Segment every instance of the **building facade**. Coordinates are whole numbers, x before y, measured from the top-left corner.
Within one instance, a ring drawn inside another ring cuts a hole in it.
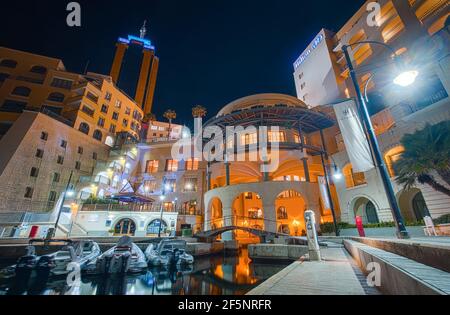
[[[345,58],[341,50],[343,45],[351,45],[350,53],[372,120],[400,207],[405,220],[410,222],[419,221],[428,214],[435,218],[450,212],[449,197],[425,185],[417,184],[416,188],[405,190],[395,182],[396,175],[392,165],[400,158],[404,149],[400,143],[403,136],[420,130],[428,124],[436,124],[442,121],[450,120],[449,99],[449,53],[448,2],[436,0],[412,1],[380,0],[381,14],[375,17],[373,24],[368,23],[369,13],[366,8],[369,0],[336,34],[323,29],[311,44],[294,64],[294,77],[297,89],[297,96],[309,105],[333,112],[332,105],[355,95]],[[364,223],[376,223],[384,221],[394,221],[379,174],[377,169],[364,173],[354,173],[345,148],[342,136],[338,131],[335,137],[337,151],[330,151],[333,161],[344,174],[344,179],[335,183],[339,199],[341,214],[340,221],[354,223],[356,216],[361,216]],[[415,84],[410,88],[401,89],[391,83],[399,69],[390,61],[393,52],[399,56],[408,69],[418,69],[419,76]],[[371,43],[357,44],[361,41],[377,41],[392,47],[392,52],[382,45]],[[437,176],[435,177],[445,186],[446,184]]]
[[[126,132],[131,134],[139,139],[143,111],[137,103],[114,85],[110,77],[91,73],[84,75],[68,72],[61,60],[46,57],[5,48],[0,48],[0,121],[2,133],[6,131],[25,109],[31,111],[44,112],[48,115],[59,117],[68,125],[92,137],[98,141],[112,146],[117,132]]]

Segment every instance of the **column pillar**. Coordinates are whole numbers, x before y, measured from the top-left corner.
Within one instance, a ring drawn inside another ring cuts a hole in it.
[[[207,191],[211,190],[211,178],[212,174],[211,169],[211,162],[208,162],[207,165]]]
[[[159,59],[156,55],[155,57],[154,55],[151,67],[150,75],[146,92],[146,97],[144,109],[144,114],[148,114],[152,112],[152,110],[154,95],[156,84],[157,77],[159,66]]]
[[[230,166],[229,162],[225,162],[225,166],[226,180],[226,186],[230,186]]]
[[[270,181],[270,177],[268,172],[262,172],[263,177],[263,181],[266,182]],[[268,162],[264,162],[262,163],[266,166],[270,163]]]
[[[152,59],[154,55],[154,50],[144,49],[143,52],[143,57],[140,72],[138,84],[136,90],[135,99],[136,101],[141,107],[142,108],[144,104],[145,89],[147,84],[147,80],[149,76],[149,73]]]
[[[305,148],[304,147],[305,143],[303,134],[301,126],[301,124],[299,121],[298,130],[300,142],[302,149],[302,154],[301,159],[303,163],[304,172],[305,174],[305,178],[306,182],[310,182],[311,181],[310,176],[308,162],[308,156]]]
[[[273,203],[265,204],[263,205],[264,219],[264,230],[269,232],[276,233],[277,231],[277,221],[275,205],[275,200]]]
[[[119,79],[120,74],[123,61],[128,45],[124,43],[117,43],[116,46],[116,50],[110,74],[114,83],[117,84]]]
[[[228,226],[232,226],[235,225],[233,214],[232,209],[230,206],[223,206],[222,211],[224,219],[223,225],[224,227]],[[222,240],[226,241],[233,240],[234,238],[234,233],[233,231],[229,231],[222,234]]]

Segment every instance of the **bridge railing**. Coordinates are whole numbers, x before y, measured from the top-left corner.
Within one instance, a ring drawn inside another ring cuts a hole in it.
[[[197,231],[198,230],[204,231],[207,226],[206,230],[216,230],[224,227],[231,226],[241,227],[253,229],[258,230],[265,230],[270,224],[274,228],[278,228],[279,221],[266,219],[267,218],[260,218],[232,215],[234,216],[227,216],[207,221],[201,224],[203,226],[197,227]]]

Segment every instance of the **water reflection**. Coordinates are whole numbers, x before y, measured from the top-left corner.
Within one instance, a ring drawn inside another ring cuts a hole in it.
[[[36,279],[31,283],[17,279],[0,287],[0,294],[17,295],[27,294],[40,295],[243,295],[266,279],[283,269],[286,265],[253,264],[248,257],[247,251],[243,249],[239,256],[215,256],[197,259],[194,266],[179,268],[152,268],[145,274],[137,276],[91,277],[83,277],[81,283],[69,287],[65,278],[53,280],[47,283],[41,279]]]

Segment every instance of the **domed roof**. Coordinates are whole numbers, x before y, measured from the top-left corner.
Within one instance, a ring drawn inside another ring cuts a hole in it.
[[[253,108],[270,107],[274,107],[277,105],[283,105],[291,107],[299,107],[307,109],[308,107],[307,105],[295,97],[289,95],[281,94],[276,94],[268,93],[266,94],[258,94],[245,97],[234,101],[225,106],[217,115],[216,117],[227,115],[239,111]]]

